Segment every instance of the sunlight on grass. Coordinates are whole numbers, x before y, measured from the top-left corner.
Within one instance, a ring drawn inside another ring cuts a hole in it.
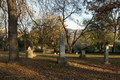
[[[32,59],[25,58],[25,53],[23,52],[19,52],[20,56],[20,61],[15,63],[11,62],[6,64],[7,63],[1,62],[3,61],[7,59],[8,59],[8,52],[0,52],[0,61],[1,59],[0,66],[0,79],[3,80],[12,80],[14,79],[19,80],[23,79],[24,80],[31,80],[29,79],[35,80],[33,79],[40,80],[60,80],[70,80],[72,79],[77,80],[81,79],[82,80],[119,80],[120,78],[120,56],[118,55],[109,55],[109,62],[112,64],[106,65],[102,63],[104,60],[104,55],[86,54],[86,59],[81,59],[79,58],[80,54],[67,54],[65,55],[69,64],[70,65],[58,65],[56,64],[57,60],[57,57],[59,57],[59,54],[54,55],[52,52],[51,54],[35,53],[38,55]],[[9,78],[11,79],[8,79]]]
[[[111,70],[107,69],[100,68],[91,66],[85,65],[74,63],[69,62],[68,61],[69,65],[80,68],[91,70],[95,71],[104,72],[115,73],[116,75],[116,71]],[[119,71],[118,70],[118,72],[119,72]]]

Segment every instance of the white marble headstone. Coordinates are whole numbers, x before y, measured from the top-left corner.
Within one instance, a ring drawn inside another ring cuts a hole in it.
[[[28,46],[27,55],[28,58],[32,58],[36,56],[36,54],[33,54],[33,49],[32,51],[30,46],[29,48]]]

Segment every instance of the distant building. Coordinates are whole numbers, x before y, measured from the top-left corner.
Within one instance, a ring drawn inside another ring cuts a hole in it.
[[[91,50],[96,49],[92,46],[87,46],[83,48],[83,50],[86,49],[90,49]]]

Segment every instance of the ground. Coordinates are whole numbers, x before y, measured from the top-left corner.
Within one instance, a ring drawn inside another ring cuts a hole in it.
[[[67,58],[69,65],[60,65],[56,64],[57,60],[58,54],[57,55],[51,54],[39,54],[37,53],[38,56],[34,57],[33,59],[29,59],[25,58],[25,54],[24,53],[20,53],[20,61],[18,62],[11,62],[7,63],[8,59],[8,52],[0,52],[0,80],[120,80],[120,55],[110,55],[109,58],[109,62],[112,64],[108,64],[106,65],[102,63],[104,59],[104,56],[102,55],[95,55],[87,54],[86,57],[88,58],[84,59],[80,59],[79,56],[79,54],[67,54],[65,55]]]

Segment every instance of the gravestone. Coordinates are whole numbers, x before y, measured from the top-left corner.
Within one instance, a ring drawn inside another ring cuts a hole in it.
[[[60,51],[59,56],[57,59],[57,63],[60,64],[67,64],[67,60],[65,56],[65,38],[64,33],[60,33],[60,42],[59,51],[60,49],[59,53]]]
[[[104,64],[110,64],[108,60],[109,50],[109,46],[107,46],[105,47],[104,56]]]
[[[33,54],[33,49],[32,51],[31,47],[28,47],[27,52],[27,56],[25,57],[30,58],[32,58],[36,56],[36,54]]]
[[[78,54],[78,52],[75,53]]]
[[[79,57],[82,58],[86,58],[85,51],[86,50],[81,50],[81,53]]]
[[[53,54],[56,55],[56,53]]]

